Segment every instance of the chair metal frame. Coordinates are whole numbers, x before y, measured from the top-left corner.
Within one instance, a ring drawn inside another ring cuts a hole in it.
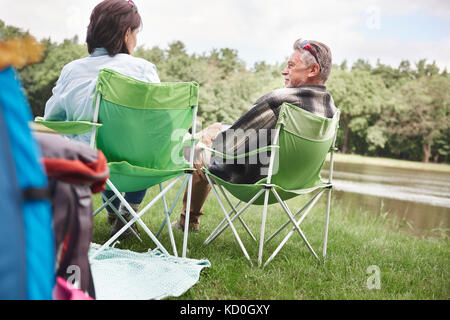
[[[178,257],[178,254],[172,228],[170,221],[170,214],[178,201],[182,192],[187,182],[188,186],[188,197],[186,218],[189,219],[190,209],[190,201],[192,193],[192,170],[195,170],[193,166],[194,156],[194,152],[191,152],[189,163],[190,172],[186,170],[182,175],[174,178],[164,189],[161,182],[159,185],[160,192],[151,202],[138,212],[133,209],[124,198],[122,194],[114,185],[109,178],[106,182],[110,189],[114,192],[114,196],[109,199],[92,214],[95,216],[104,209],[117,197],[133,217],[130,221],[126,222],[124,218],[116,210],[112,210],[125,225],[106,242],[92,255],[92,259],[102,252],[106,248],[113,244],[129,227],[135,236],[142,242],[142,240],[130,226],[135,222],[139,224],[159,249],[164,253],[170,255],[170,254],[160,242],[158,238],[165,224],[167,224],[170,239],[173,251],[173,255]],[[163,201],[165,217],[164,222],[155,236],[140,218],[160,199]],[[184,176],[184,180],[172,205],[170,210],[167,210],[167,201],[164,195]],[[193,109],[191,150],[194,150],[196,142],[194,138],[195,132],[198,106],[194,106]],[[98,118],[101,99],[101,92],[98,92],[96,102],[93,119],[93,123],[98,123]],[[184,231],[182,253],[182,257],[185,258],[187,254],[188,234],[188,225],[186,225]],[[95,141],[97,126],[92,126],[90,146],[95,149]]]
[[[293,215],[285,201],[283,201],[271,182],[276,153],[279,149],[279,136],[282,124],[277,126],[273,142],[267,177],[267,182],[261,185],[261,189],[240,209],[238,209],[243,201],[240,201],[234,206],[226,193],[223,186],[213,182],[214,178],[205,170],[205,175],[218,202],[225,216],[221,223],[217,226],[207,238],[204,243],[206,246],[217,238],[228,226],[231,227],[233,233],[244,255],[253,267],[252,261],[233,223],[234,219],[238,219],[251,238],[256,242],[256,238],[252,233],[241,217],[242,213],[248,208],[264,193],[264,202],[259,239],[258,260],[258,266],[262,266],[262,261],[264,245],[270,241],[277,235],[287,226],[291,224],[293,226],[291,231],[287,234],[264,264],[263,267],[267,266],[275,257],[293,234],[297,231],[313,256],[318,260],[320,260],[318,256],[307,239],[300,227],[300,225],[323,194],[328,189],[328,195],[326,209],[326,216],[323,247],[322,255],[324,260],[326,259],[331,202],[333,167],[333,156],[336,149],[335,145],[337,136],[338,126],[334,135],[332,145],[329,151],[330,155],[330,166],[328,182],[315,190],[320,189],[301,209]],[[267,217],[268,201],[270,193],[274,195],[288,217],[288,221],[265,240],[264,237]],[[228,211],[220,198],[217,187],[231,209]],[[303,212],[305,212],[297,221],[296,218]]]

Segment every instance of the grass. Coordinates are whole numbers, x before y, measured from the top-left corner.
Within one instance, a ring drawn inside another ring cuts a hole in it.
[[[370,165],[374,165],[407,169],[423,170],[428,171],[445,172],[450,173],[450,165],[441,163],[428,163],[413,161],[401,160],[388,158],[376,157],[370,157],[358,155],[350,154],[335,153],[334,157],[334,161],[338,162],[364,164]]]
[[[203,243],[208,235],[223,218],[223,214],[212,193],[205,204],[200,231],[189,235],[188,256],[197,259],[208,258],[212,267],[202,270],[199,282],[178,299],[258,299],[435,299],[450,299],[450,244],[445,234],[440,238],[416,238],[403,233],[401,224],[382,213],[377,214],[347,207],[345,203],[334,201],[331,216],[327,258],[325,262],[319,262],[311,255],[299,234],[295,233],[273,261],[266,268],[250,267],[229,229],[207,247]],[[325,215],[325,195],[300,226],[317,253],[321,257]],[[266,237],[288,218],[278,205],[269,206]],[[106,222],[106,213],[95,217],[94,242],[102,243],[107,240],[110,229]],[[155,233],[163,218],[163,210],[161,200],[142,219]],[[148,236],[143,236],[143,244],[133,238],[122,241],[117,247],[142,252],[155,247]],[[256,206],[245,213],[244,217],[254,234],[258,234],[262,207]],[[367,280],[371,274],[367,273],[367,267],[377,265],[380,270],[381,289],[370,290],[367,286]],[[256,266],[257,246],[237,223],[238,230]],[[301,206],[307,199],[300,197],[287,201],[293,211]],[[170,252],[170,243],[166,227],[159,239]],[[283,236],[279,235],[264,248],[273,251]],[[182,246],[183,234],[174,229],[179,254]],[[154,187],[148,191],[144,204],[157,194],[158,188]],[[175,207],[173,219],[177,218],[181,208],[180,203]],[[99,197],[94,196],[94,206],[99,206]],[[174,192],[169,192],[168,199],[174,199]],[[263,260],[270,256],[267,250]]]

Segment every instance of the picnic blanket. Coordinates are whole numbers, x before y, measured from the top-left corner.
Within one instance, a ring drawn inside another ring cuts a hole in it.
[[[200,260],[184,258],[180,258],[164,254],[157,249],[151,250],[147,252],[141,253],[110,247],[103,251],[93,259],[90,260],[97,300],[145,300],[152,299],[157,300],[166,298],[172,296],[177,297],[183,294],[199,280],[201,270],[206,267],[210,267],[210,262],[205,259]],[[89,255],[92,256],[100,247],[98,244],[91,244]]]

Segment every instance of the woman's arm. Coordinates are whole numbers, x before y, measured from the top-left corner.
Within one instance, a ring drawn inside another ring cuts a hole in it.
[[[52,95],[48,101],[46,102],[44,114],[44,119],[46,120],[63,121],[67,119],[66,113],[66,109],[64,101],[64,91],[66,87],[66,83],[65,67],[63,69],[55,87],[52,90]]]

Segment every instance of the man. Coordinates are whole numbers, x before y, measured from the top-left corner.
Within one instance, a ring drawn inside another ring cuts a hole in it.
[[[271,129],[275,128],[281,105],[285,102],[290,103],[311,112],[325,117],[332,118],[336,110],[332,97],[326,90],[325,84],[331,72],[332,60],[330,49],[323,43],[298,39],[294,44],[292,53],[282,74],[285,80],[285,88],[275,90],[258,98],[252,108],[232,125],[228,130],[222,132],[221,124],[215,123],[199,133],[200,142],[218,151],[231,155],[237,155],[254,150],[254,146],[262,147],[271,143]],[[217,156],[205,155],[198,147],[194,154],[196,171],[193,176],[192,200],[191,201],[189,229],[195,231],[199,229],[199,221],[202,214],[202,207],[210,191],[210,187],[204,174],[200,169],[207,165],[210,172],[229,182],[236,183],[255,183],[264,177],[262,168],[264,163],[251,163],[248,158],[243,162],[231,163],[225,162]],[[172,225],[184,231],[187,196],[185,192],[183,203],[183,209],[179,220]],[[265,130],[267,132],[263,140],[258,133]]]

